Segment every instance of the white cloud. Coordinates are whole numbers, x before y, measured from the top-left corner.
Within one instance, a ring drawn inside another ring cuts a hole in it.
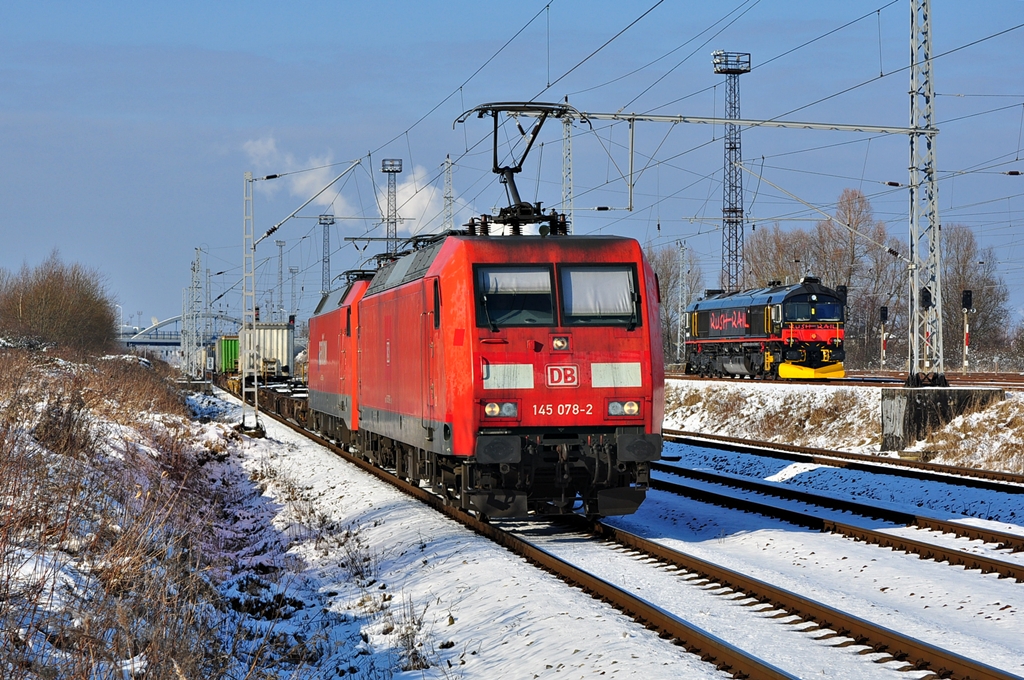
[[[317,193],[345,169],[340,165],[333,165],[333,154],[329,152],[322,156],[313,156],[304,161],[297,161],[293,154],[281,151],[273,137],[266,137],[247,141],[241,146],[250,159],[255,175],[294,173],[273,181],[260,182],[255,185],[256,190],[271,197],[286,186],[290,195],[299,199],[296,207]],[[310,205],[334,208],[333,213],[339,215],[353,214],[351,206],[339,192],[342,180],[316,198]]]

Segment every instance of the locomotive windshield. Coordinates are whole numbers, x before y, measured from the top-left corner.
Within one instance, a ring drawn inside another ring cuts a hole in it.
[[[843,304],[834,299],[824,297],[818,300],[791,300],[786,302],[784,306],[784,321],[789,322],[841,322],[843,318]]]
[[[564,325],[638,325],[639,319],[634,270],[633,265],[616,265],[612,266],[560,266],[561,298]]]
[[[494,331],[500,326],[554,326],[554,307],[552,297],[552,271],[548,265],[515,267],[505,266],[487,266],[477,268],[477,298],[477,326],[490,326]]]

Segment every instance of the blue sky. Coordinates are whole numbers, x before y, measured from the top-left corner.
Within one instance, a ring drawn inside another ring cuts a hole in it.
[[[751,0],[710,3],[665,1],[591,57],[656,2],[373,2],[74,3],[45,1],[0,6],[0,268],[38,265],[52,250],[100,271],[125,315],[165,318],[178,314],[197,246],[213,273],[211,289],[226,311],[238,310],[241,267],[243,173],[296,173],[257,185],[254,206],[258,234],[285,217],[356,158],[361,166],[301,215],[329,212],[363,219],[339,221],[332,235],[332,273],[363,266],[375,249],[343,241],[344,236],[383,236],[377,199],[386,180],[379,171],[382,158],[403,158],[399,195],[403,229],[429,232],[440,227],[445,154],[455,161],[453,180],[460,220],[504,204],[504,190],[490,173],[489,124],[475,119],[453,127],[459,113],[485,101],[569,99],[579,110],[722,116],[725,80],[712,72],[711,51],[750,51],[754,70],[740,79],[742,116],[832,122],[905,126],[909,118],[909,56],[909,1],[833,2]],[[1024,114],[1024,28],[935,59],[941,222],[971,225],[982,245],[996,247],[1001,272],[1012,291],[1024,291],[1024,178],[1000,174],[1018,168]],[[587,206],[625,207],[626,127],[595,123],[594,130],[578,126],[574,142],[577,233],[621,233],[658,246],[684,240],[699,256],[710,282],[720,269],[723,146],[721,127],[645,124],[637,127],[638,179],[634,211],[587,212]],[[907,139],[832,132],[758,129],[743,134],[743,157],[778,185],[827,211],[846,187],[860,188],[895,235],[906,236],[908,197],[882,183],[907,180]],[[1024,1],[973,3],[933,0],[933,42],[936,55],[1024,23]],[[308,315],[321,289],[321,237],[313,219],[295,219],[274,235],[285,241],[285,298],[290,299],[288,267],[298,267],[299,315]],[[553,124],[544,130],[518,181],[523,197],[553,205],[561,199],[561,129]],[[747,213],[787,226],[808,227],[809,210],[748,176],[744,178]],[[277,282],[277,247],[268,241],[260,245],[260,298]],[[1024,309],[1024,292],[1013,303]]]

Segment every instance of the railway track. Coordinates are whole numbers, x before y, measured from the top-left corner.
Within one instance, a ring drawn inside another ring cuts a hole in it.
[[[832,451],[778,443],[762,442],[724,436],[689,432],[680,430],[665,429],[662,434],[667,441],[751,454],[785,460],[865,471],[877,474],[887,474],[914,479],[930,481],[952,482],[967,487],[1011,493],[1024,493],[1024,475],[972,468],[967,468],[895,458],[884,458],[877,456],[838,451]]]
[[[898,387],[905,384],[908,376],[906,372],[890,371],[847,371],[845,378],[821,380],[784,380],[783,384],[795,384],[874,387]],[[946,373],[945,376],[950,386],[977,387],[998,387],[1006,389],[1024,389],[1024,375],[1013,373]],[[744,380],[744,378],[705,378],[676,371],[666,371],[665,379],[713,382],[717,381],[734,382]]]
[[[915,669],[932,671],[939,678],[1011,678],[1018,677],[987,665],[913,638],[811,599],[713,563],[669,548],[661,544],[602,522],[594,530],[594,535],[615,541],[649,558],[683,571],[692,579],[705,579],[705,588],[739,601],[750,597],[754,602],[743,602],[747,607],[760,602],[800,619],[787,622],[796,626],[802,622],[813,622],[814,628],[804,628],[802,632],[827,631],[821,640],[839,636],[851,638],[858,644],[864,645],[887,656],[875,660],[875,664],[897,659],[908,664],[903,670]]]
[[[791,680],[796,677],[719,638],[649,602],[588,573],[566,562],[493,524],[480,521],[477,517],[445,503],[443,499],[427,490],[398,479],[395,475],[352,455],[339,446],[291,421],[264,411],[264,415],[315,441],[363,470],[392,485],[427,505],[563,580],[604,601],[648,628],[654,630],[719,669],[729,672],[735,677],[764,678],[768,680]]]
[[[955,548],[918,540],[827,518],[805,510],[792,509],[695,486],[679,484],[656,478],[651,481],[652,488],[691,498],[719,506],[757,513],[816,530],[839,534],[870,543],[950,564],[1024,582],[1024,565],[997,559]],[[654,470],[722,486],[727,486],[809,505],[858,514],[864,517],[881,519],[898,525],[919,527],[991,544],[998,550],[1024,551],[1024,536],[972,527],[954,522],[882,508],[852,501],[840,500],[777,485],[662,464],[653,464]]]
[[[828,654],[849,652],[846,645],[860,645],[864,652],[877,653],[865,662],[865,672],[897,662],[902,670],[927,670],[934,677],[1002,679],[1020,677],[915,639],[786,590],[671,549],[607,524],[582,527],[580,517],[569,517],[577,531],[586,531],[591,538],[614,542],[621,551],[631,551],[635,559],[648,562],[651,569],[669,573],[684,587],[690,586],[728,600],[731,606],[743,605],[754,620],[768,620],[774,625],[811,624],[799,633],[816,640],[850,638],[837,644],[827,644]],[[429,491],[404,483],[392,474],[352,456],[334,444],[289,421],[267,414],[307,437],[312,438],[364,470],[392,484],[476,532],[492,540],[573,585],[602,600],[717,667],[737,677],[764,678],[792,678],[804,676],[798,669],[783,669],[670,611],[656,603],[637,596],[633,587],[611,583],[496,524],[485,523],[470,514],[450,506]],[[559,541],[571,543],[573,537],[559,536]]]

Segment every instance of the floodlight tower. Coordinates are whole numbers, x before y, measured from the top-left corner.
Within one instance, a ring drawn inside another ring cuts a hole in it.
[[[386,223],[387,227],[387,253],[396,254],[398,249],[397,234],[397,200],[396,175],[402,172],[402,159],[383,159],[381,171],[388,175],[388,203]]]
[[[325,295],[330,292],[331,278],[330,255],[330,227],[336,223],[333,215],[319,215],[319,223],[323,230],[322,280],[321,295]]]
[[[930,34],[930,0],[911,0],[911,126],[915,131],[910,137],[910,303],[910,367],[908,383],[914,385],[918,375],[932,376],[926,380],[932,384],[945,384],[943,358],[941,268],[940,255],[941,239],[935,170],[934,87],[932,75],[932,56]]]
[[[723,195],[722,285],[728,291],[737,291],[743,287],[743,222],[743,203],[740,130],[737,124],[725,123],[725,149]],[[751,70],[751,55],[747,53],[735,53],[718,50],[712,53],[715,74],[727,74],[726,89],[725,118],[740,119],[739,76]]]

